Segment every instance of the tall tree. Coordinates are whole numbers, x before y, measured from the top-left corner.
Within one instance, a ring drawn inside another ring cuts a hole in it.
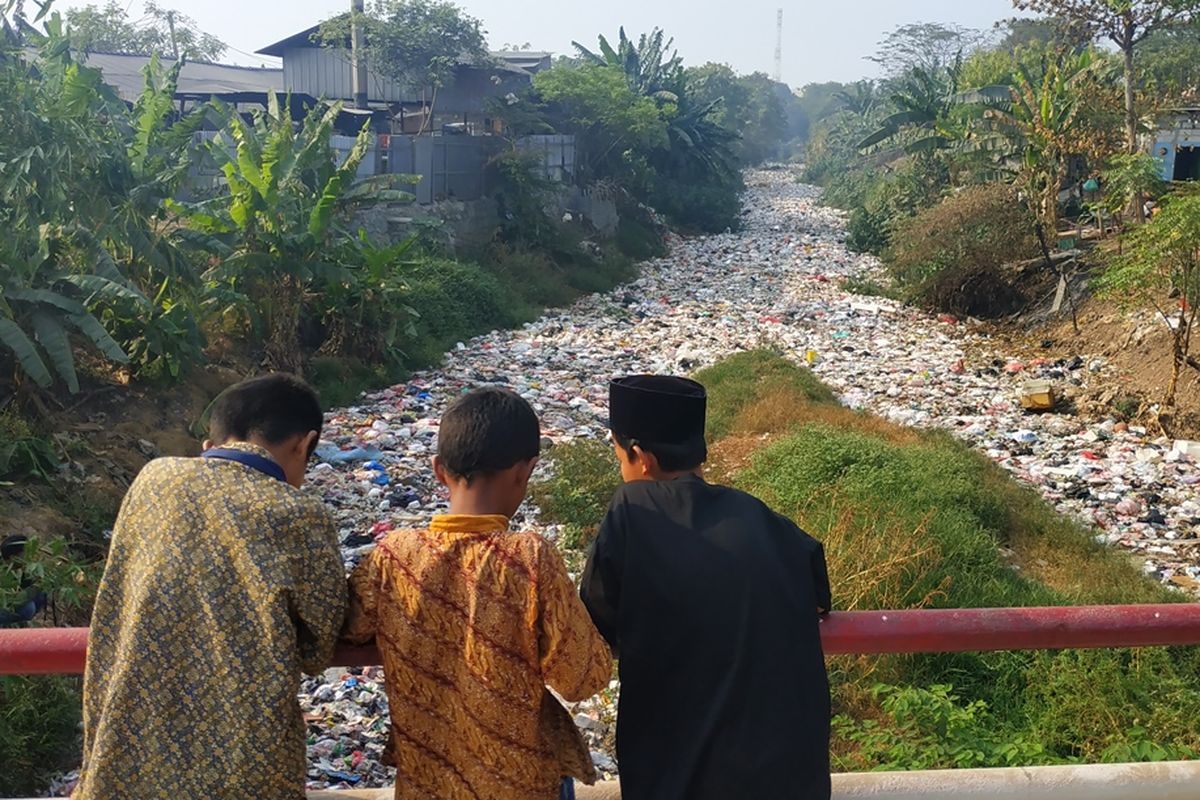
[[[688,92],[693,95],[700,106],[721,100],[711,117],[716,123],[741,135],[735,147],[739,162],[744,165],[758,164],[779,156],[787,142],[796,137],[789,123],[787,102],[796,103],[798,99],[788,91],[776,91],[780,84],[775,84],[766,74],[738,75],[727,65],[710,63],[699,67],[693,67],[686,70]]]
[[[886,76],[891,79],[900,77],[916,69],[929,74],[935,74],[950,67],[958,60],[985,42],[986,36],[979,31],[952,24],[948,25],[937,23],[917,23],[898,26],[879,43],[877,53],[866,59],[881,66]]]
[[[72,46],[81,51],[123,53],[142,55],[158,55],[197,61],[217,61],[225,52],[228,46],[218,38],[200,30],[195,20],[174,10],[149,1],[145,7],[145,18],[139,21],[130,19],[126,10],[127,5],[111,0],[105,6],[91,4],[66,12],[66,22]]]
[[[630,89],[636,94],[656,100],[668,125],[668,133],[671,145],[657,164],[660,173],[666,171],[679,177],[683,171],[694,169],[693,178],[725,180],[737,172],[732,149],[738,135],[716,123],[714,117],[722,102],[719,98],[706,103],[689,90],[682,60],[673,48],[673,39],[668,39],[660,28],[641,35],[636,43],[621,28],[616,49],[604,36],[598,37],[600,53],[594,53],[578,43],[573,43],[582,58],[595,66],[616,68],[624,72]]]
[[[1166,26],[1148,37],[1139,49],[1136,61],[1140,84],[1146,96],[1165,106],[1194,103],[1200,92],[1200,18],[1186,22]]]
[[[799,94],[799,106],[804,117],[804,123],[808,130],[804,132],[805,136],[816,131],[821,124],[845,109],[842,97],[843,92],[851,89],[851,85],[838,82],[827,82],[823,83],[811,83],[802,87]]]
[[[1188,21],[1200,11],[1200,0],[1013,0],[1014,7],[1020,10],[1053,16],[1094,36],[1108,39],[1120,49],[1124,60],[1126,145],[1129,153],[1138,151],[1138,117],[1136,105],[1137,74],[1135,64],[1135,53],[1139,44],[1156,31],[1168,26]]]

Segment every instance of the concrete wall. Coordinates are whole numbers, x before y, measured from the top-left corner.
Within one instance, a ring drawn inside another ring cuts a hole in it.
[[[1200,763],[1174,763],[1140,764],[892,773],[867,773],[833,776],[833,800],[1026,800],[1195,800],[1200,796]],[[578,787],[578,800],[621,800],[619,783],[607,782],[594,787]],[[335,800],[352,796],[361,800],[391,800],[391,790],[346,794],[310,793],[309,800]]]

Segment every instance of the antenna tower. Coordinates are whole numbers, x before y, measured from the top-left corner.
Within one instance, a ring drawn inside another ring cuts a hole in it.
[[[782,82],[782,65],[784,12],[784,8],[779,8],[777,12],[777,40],[775,52],[775,57],[774,80],[777,82]]]

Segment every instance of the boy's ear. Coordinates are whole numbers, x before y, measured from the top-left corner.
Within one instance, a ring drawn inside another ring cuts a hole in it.
[[[301,451],[305,460],[314,452],[319,441],[320,435],[317,431],[310,431],[305,435],[301,441]]]
[[[659,474],[659,463],[657,458],[652,452],[644,451],[640,445],[635,445],[633,449],[636,456],[636,462],[640,464],[643,476],[651,478]]]
[[[522,486],[527,486],[539,461],[539,457],[535,457],[523,463],[517,473],[518,480]]]
[[[437,482],[443,486],[450,487],[449,477],[439,456],[435,455],[431,460],[432,468]]]
[[[202,452],[207,451],[211,449],[215,446],[211,440],[206,438],[202,443]]]

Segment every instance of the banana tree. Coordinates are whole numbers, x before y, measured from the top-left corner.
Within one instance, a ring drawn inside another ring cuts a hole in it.
[[[337,242],[350,236],[340,222],[353,207],[370,202],[413,199],[411,194],[387,188],[394,180],[409,180],[408,176],[383,176],[379,181],[357,182],[357,171],[370,146],[371,133],[365,125],[348,156],[339,165],[330,140],[341,108],[338,104],[313,108],[297,131],[286,108],[272,95],[265,112],[257,112],[249,124],[232,107],[216,106],[226,119],[226,128],[210,142],[209,153],[221,169],[228,193],[212,200],[190,204],[170,203],[190,229],[178,233],[186,245],[216,256],[204,277],[211,284],[225,288],[224,296],[246,309],[258,310],[255,321],[264,329],[266,358],[272,368],[300,373],[303,363],[299,334],[303,307],[310,290],[341,268],[336,259]]]
[[[126,200],[119,183],[125,162],[119,122],[126,108],[97,72],[75,62],[57,16],[50,16],[44,37],[30,34],[28,47],[6,40],[0,47],[0,144],[0,225],[6,233],[0,239],[0,350],[18,374],[45,388],[52,386],[57,376],[73,394],[80,389],[71,337],[80,335],[111,362],[126,363],[129,357],[97,316],[115,303],[128,304],[146,313],[146,299],[123,272],[118,253],[128,242],[113,222]]]
[[[623,27],[619,31],[618,45],[615,49],[603,35],[599,36],[599,53],[593,52],[577,42],[572,42],[583,61],[599,66],[615,66],[625,74],[631,89],[640,95],[651,97],[667,102],[678,103],[683,70],[683,61],[673,49],[673,39],[666,39],[663,30],[655,28],[650,34],[642,34],[636,44],[627,36]]]
[[[889,101],[896,111],[882,120],[878,128],[860,141],[857,148],[861,151],[870,151],[882,145],[891,145],[888,155],[895,159],[903,155],[925,155],[948,149],[963,138],[964,129],[955,111],[959,108],[959,80],[962,64],[961,55],[944,70],[932,71],[916,66],[894,82]]]
[[[973,144],[976,149],[990,153],[997,169],[1012,174],[1035,208],[1040,222],[1051,235],[1056,229],[1058,217],[1058,198],[1067,173],[1068,158],[1081,151],[1085,89],[1088,83],[1100,80],[1107,64],[1093,49],[1079,53],[1061,51],[1044,59],[1037,65],[1022,64],[1017,68],[1012,85],[984,87],[964,94],[960,100],[974,105],[980,125]]]
[[[668,147],[656,149],[647,159],[658,177],[695,186],[740,185],[734,147],[739,135],[721,125],[715,120],[722,101],[699,102],[689,87],[682,60],[660,28],[640,36],[635,44],[621,27],[616,48],[603,36],[599,36],[599,54],[575,42],[580,57],[588,64],[621,70],[631,91],[640,96],[653,99],[667,128]]]

